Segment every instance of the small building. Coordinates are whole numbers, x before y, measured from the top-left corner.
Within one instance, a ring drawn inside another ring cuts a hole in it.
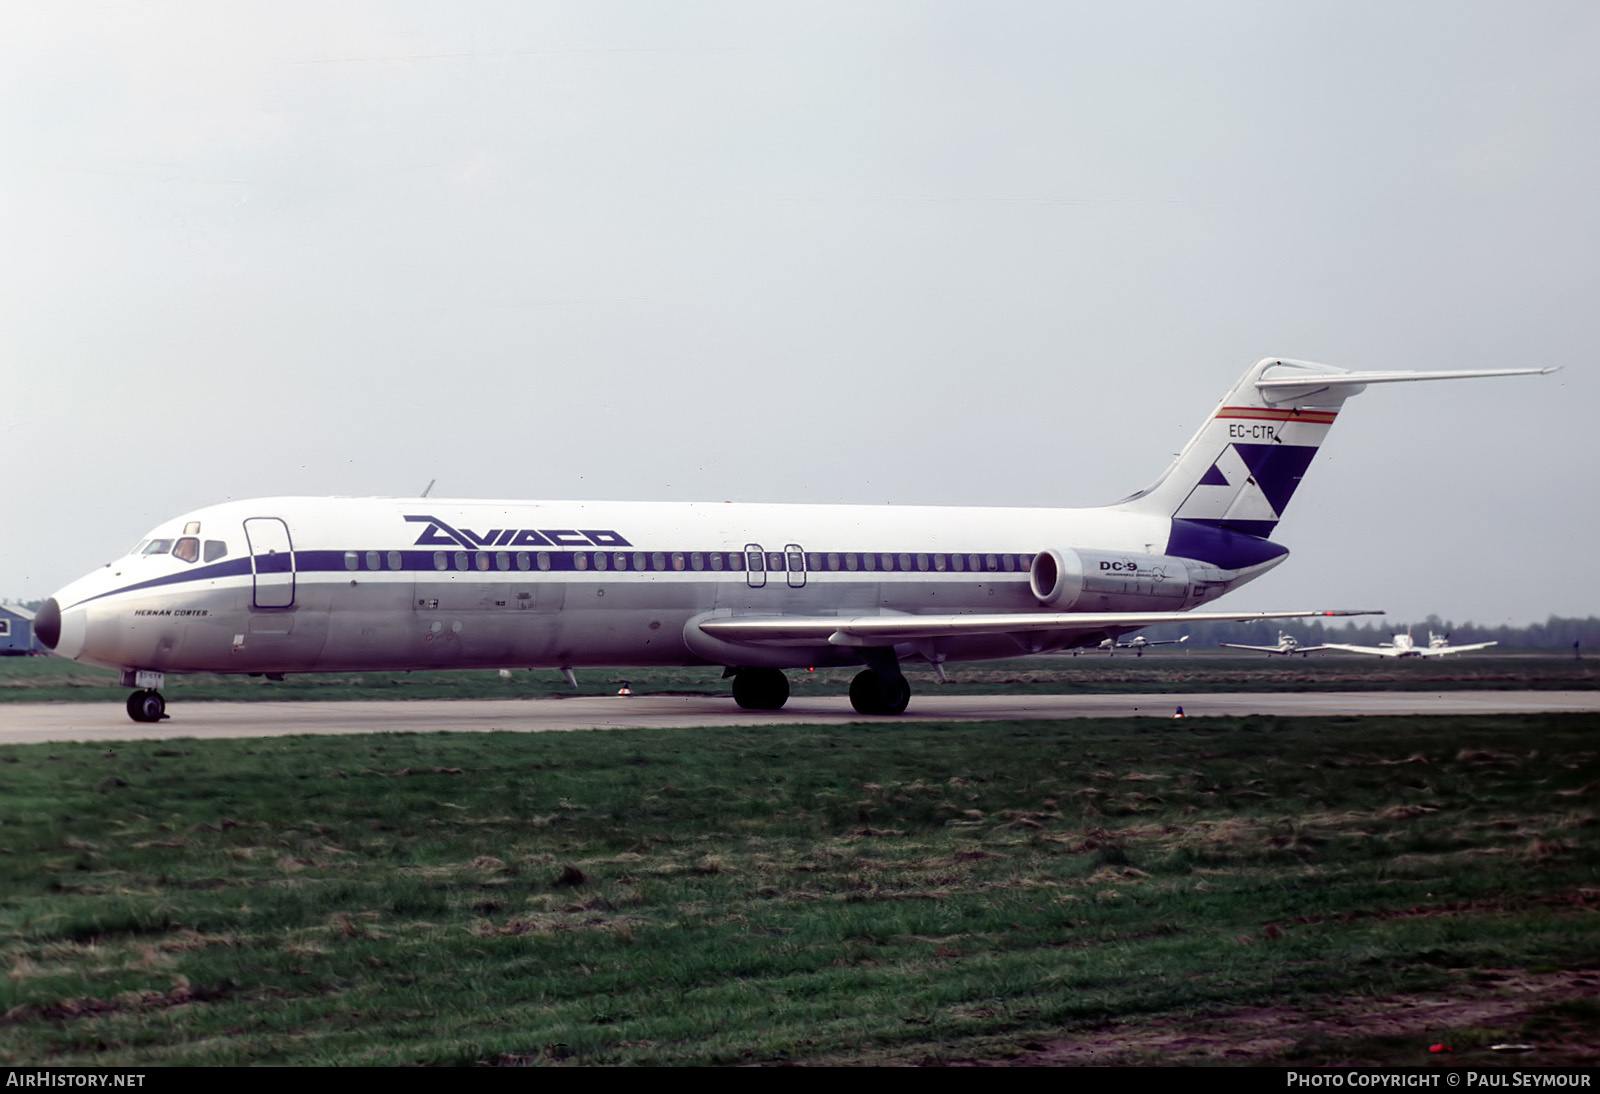
[[[34,612],[20,605],[12,604],[0,604],[0,656],[18,656],[45,652],[36,639],[34,632]]]

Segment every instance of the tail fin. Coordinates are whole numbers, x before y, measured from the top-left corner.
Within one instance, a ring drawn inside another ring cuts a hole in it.
[[[1115,505],[1130,511],[1155,514],[1263,539],[1272,533],[1345,400],[1372,383],[1545,373],[1555,369],[1482,370],[1438,372],[1355,372],[1307,362],[1270,358],[1252,365],[1155,484]]]

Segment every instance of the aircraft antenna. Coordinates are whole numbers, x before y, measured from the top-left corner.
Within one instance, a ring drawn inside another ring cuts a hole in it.
[[[437,480],[433,478],[422,492],[420,496],[424,498],[427,497]]]

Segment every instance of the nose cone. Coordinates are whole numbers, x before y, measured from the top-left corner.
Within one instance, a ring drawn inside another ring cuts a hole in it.
[[[61,612],[56,599],[52,597],[46,600],[37,612],[34,619],[34,633],[41,643],[52,650],[56,649],[60,641],[61,633]]]

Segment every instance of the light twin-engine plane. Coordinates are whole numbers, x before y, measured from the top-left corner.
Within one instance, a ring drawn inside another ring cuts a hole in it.
[[[130,717],[147,723],[166,717],[161,688],[166,673],[285,673],[467,668],[722,665],[741,708],[774,710],[788,699],[787,667],[864,665],[850,687],[851,704],[864,715],[898,714],[910,699],[901,663],[978,660],[1087,647],[1160,623],[1367,614],[1353,611],[1193,612],[1284,561],[1288,550],[1268,539],[1344,401],[1371,383],[1549,372],[1545,369],[1438,372],[1351,372],[1303,362],[1268,358],[1250,368],[1155,484],[1115,504],[1089,509],[972,508],[286,497],[227,502],[179,516],[152,529],[130,553],[59,590],[36,614],[36,634],[59,655],[121,670]]]
[[[1375,647],[1345,644],[1329,644],[1326,648],[1348,652],[1398,659],[1439,657],[1485,649],[1499,644],[1494,641],[1455,646],[1449,644],[1447,635],[1436,635],[1430,629],[1428,645],[1424,646],[1417,645],[1409,632],[1393,635],[1392,641]]]
[[[1222,647],[1264,652],[1269,654],[1290,656],[1298,654],[1303,656],[1327,648],[1322,645],[1302,647],[1295,637],[1285,632],[1280,631],[1277,646],[1264,646],[1228,643],[1219,643]]]
[[[1107,637],[1096,648],[1113,656],[1117,649],[1132,649],[1137,657],[1141,657],[1145,649],[1166,645],[1181,645],[1187,643],[1189,636],[1185,635],[1178,639],[1164,640],[1150,640],[1141,635],[1137,635],[1131,639],[1124,641]]]

